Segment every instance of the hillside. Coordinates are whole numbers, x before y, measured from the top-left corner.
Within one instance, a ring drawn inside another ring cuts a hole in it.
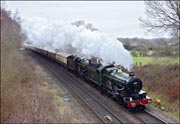
[[[29,56],[27,52],[21,49],[21,43],[23,39],[23,35],[21,33],[20,23],[20,19],[18,15],[14,15],[14,19],[11,18],[11,12],[1,9],[1,123],[58,123],[63,122],[61,123],[69,122],[73,123],[77,123],[76,115],[74,113],[72,109],[68,103],[65,103],[61,97],[57,96],[58,91],[57,86],[51,83],[52,88],[51,89],[48,83],[48,78],[49,74],[45,71],[43,69],[37,62],[33,60],[33,58]]]

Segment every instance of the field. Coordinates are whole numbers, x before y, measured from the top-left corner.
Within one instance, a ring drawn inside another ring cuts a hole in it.
[[[154,64],[168,65],[171,64],[169,65],[179,64],[179,58],[175,58],[165,57],[133,57],[133,61],[135,65],[139,66],[141,62],[141,65]]]

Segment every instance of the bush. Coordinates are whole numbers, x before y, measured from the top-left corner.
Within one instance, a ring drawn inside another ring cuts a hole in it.
[[[146,65],[142,67],[136,67],[135,70],[136,75],[140,77],[143,81],[145,87],[146,87],[151,91],[156,92],[162,94],[167,97],[170,101],[175,100],[177,100],[179,95],[179,88],[178,84],[179,80],[179,72],[180,66],[178,65],[157,65],[153,64],[155,65]]]
[[[178,65],[147,65],[145,66],[139,67],[135,67],[135,72],[136,76],[140,77],[143,81],[143,87],[151,98],[154,100],[159,99],[161,100],[161,104],[164,109],[165,114],[175,119],[179,122],[179,95],[180,97],[179,90],[179,72],[180,66]],[[158,106],[153,106],[156,107]],[[153,103],[152,105],[154,105]]]
[[[139,56],[139,52],[137,51],[132,51],[131,53],[133,57],[138,57]]]
[[[167,93],[167,94],[169,98],[169,99],[173,100],[178,99],[179,95],[179,83],[177,78],[174,82],[173,81],[170,87],[168,92]]]
[[[20,27],[18,23],[14,20],[9,17],[10,13],[4,10],[1,10],[1,42],[1,123],[64,123],[62,122],[71,123],[77,123],[75,114],[68,105],[66,105],[64,101],[59,102],[57,101],[61,98],[57,95],[58,91],[54,90],[50,90],[50,92],[43,90],[43,86],[44,87],[48,88],[48,82],[47,78],[44,73],[44,70],[34,62],[30,56],[27,56],[25,51],[20,52],[19,47],[20,49],[22,37],[20,33]],[[64,103],[63,106],[60,106],[60,110],[63,111],[63,115],[59,111],[59,104],[61,104]],[[65,105],[69,107],[64,108]]]

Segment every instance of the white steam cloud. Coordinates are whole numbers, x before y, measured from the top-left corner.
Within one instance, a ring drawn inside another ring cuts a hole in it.
[[[80,21],[70,24],[60,24],[57,22],[52,23],[43,18],[33,17],[22,22],[22,25],[21,25],[23,33],[25,33],[27,37],[25,43],[30,43],[34,46],[45,49],[51,51],[53,51],[58,50],[66,53],[75,54],[89,58],[95,57],[102,60],[101,63],[104,65],[115,62],[115,65],[120,65],[129,70],[131,69],[133,62],[132,63],[132,58],[130,54],[123,46],[123,44],[116,39],[113,38],[104,33],[100,32],[90,24],[86,24],[82,21]]]

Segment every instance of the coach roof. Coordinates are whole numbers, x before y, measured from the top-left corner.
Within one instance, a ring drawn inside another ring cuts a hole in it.
[[[72,54],[61,52],[59,52],[55,53],[64,57],[67,57],[72,55]]]

